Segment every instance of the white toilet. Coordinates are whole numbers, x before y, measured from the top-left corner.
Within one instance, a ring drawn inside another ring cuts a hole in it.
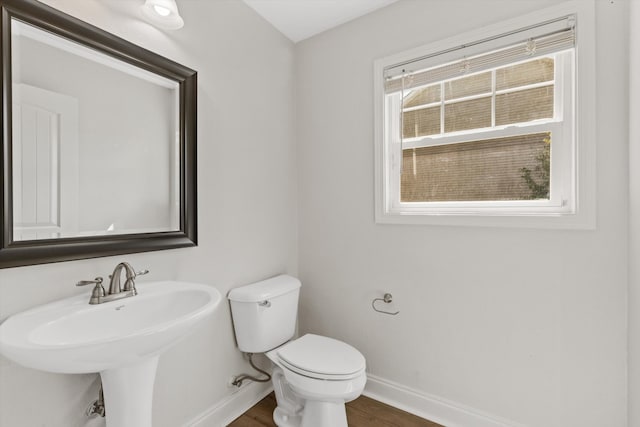
[[[301,284],[299,280],[286,274],[231,290],[228,296],[230,301],[235,333],[239,349],[246,353],[265,353],[274,364],[272,381],[276,396],[277,406],[273,416],[278,427],[347,427],[345,403],[355,399],[362,393],[366,382],[365,359],[361,353],[353,347],[338,340],[311,334],[289,341],[294,336],[296,323],[299,291]]]

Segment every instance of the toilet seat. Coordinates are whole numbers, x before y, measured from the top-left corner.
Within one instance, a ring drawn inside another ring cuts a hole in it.
[[[304,376],[317,379],[338,381],[354,379],[362,374],[365,370],[366,364],[364,356],[353,347],[341,341],[326,337],[312,334],[308,334],[276,349],[278,359],[282,366],[291,371]]]

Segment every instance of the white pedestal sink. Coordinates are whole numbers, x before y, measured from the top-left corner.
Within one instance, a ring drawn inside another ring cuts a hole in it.
[[[154,381],[159,355],[194,330],[195,326],[207,318],[220,303],[221,295],[214,287],[186,282],[164,281],[137,284],[139,295],[96,305],[88,305],[89,295],[85,294],[68,298],[34,308],[10,317],[0,325],[0,354],[17,363],[30,368],[59,373],[100,373],[104,390],[107,427],[151,427],[152,399]]]

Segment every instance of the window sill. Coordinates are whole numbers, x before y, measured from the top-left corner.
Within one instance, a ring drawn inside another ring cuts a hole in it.
[[[431,225],[438,226],[459,226],[543,229],[592,230],[596,228],[596,221],[595,214],[586,212],[570,214],[551,213],[547,214],[526,214],[475,212],[437,214],[411,213],[392,213],[376,212],[375,223],[380,224]]]

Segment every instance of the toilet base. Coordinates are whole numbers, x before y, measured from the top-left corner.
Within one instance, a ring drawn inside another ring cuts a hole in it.
[[[274,410],[273,417],[275,424],[279,427],[348,427],[345,407],[344,403],[313,401],[306,401],[304,408],[299,415],[292,415],[282,408],[278,407]]]
[[[273,415],[273,419],[275,423],[278,427],[300,427],[302,422],[302,417],[299,415],[291,415],[281,408],[277,407],[274,411]]]
[[[327,426],[336,427],[348,427],[344,402],[308,401],[306,401],[302,418],[301,427],[323,427]]]
[[[345,402],[343,399],[333,401],[323,400],[304,399],[295,393],[285,378],[282,369],[275,365],[272,375],[272,380],[277,403],[277,407],[273,414],[273,420],[278,427],[348,427],[346,415]]]

